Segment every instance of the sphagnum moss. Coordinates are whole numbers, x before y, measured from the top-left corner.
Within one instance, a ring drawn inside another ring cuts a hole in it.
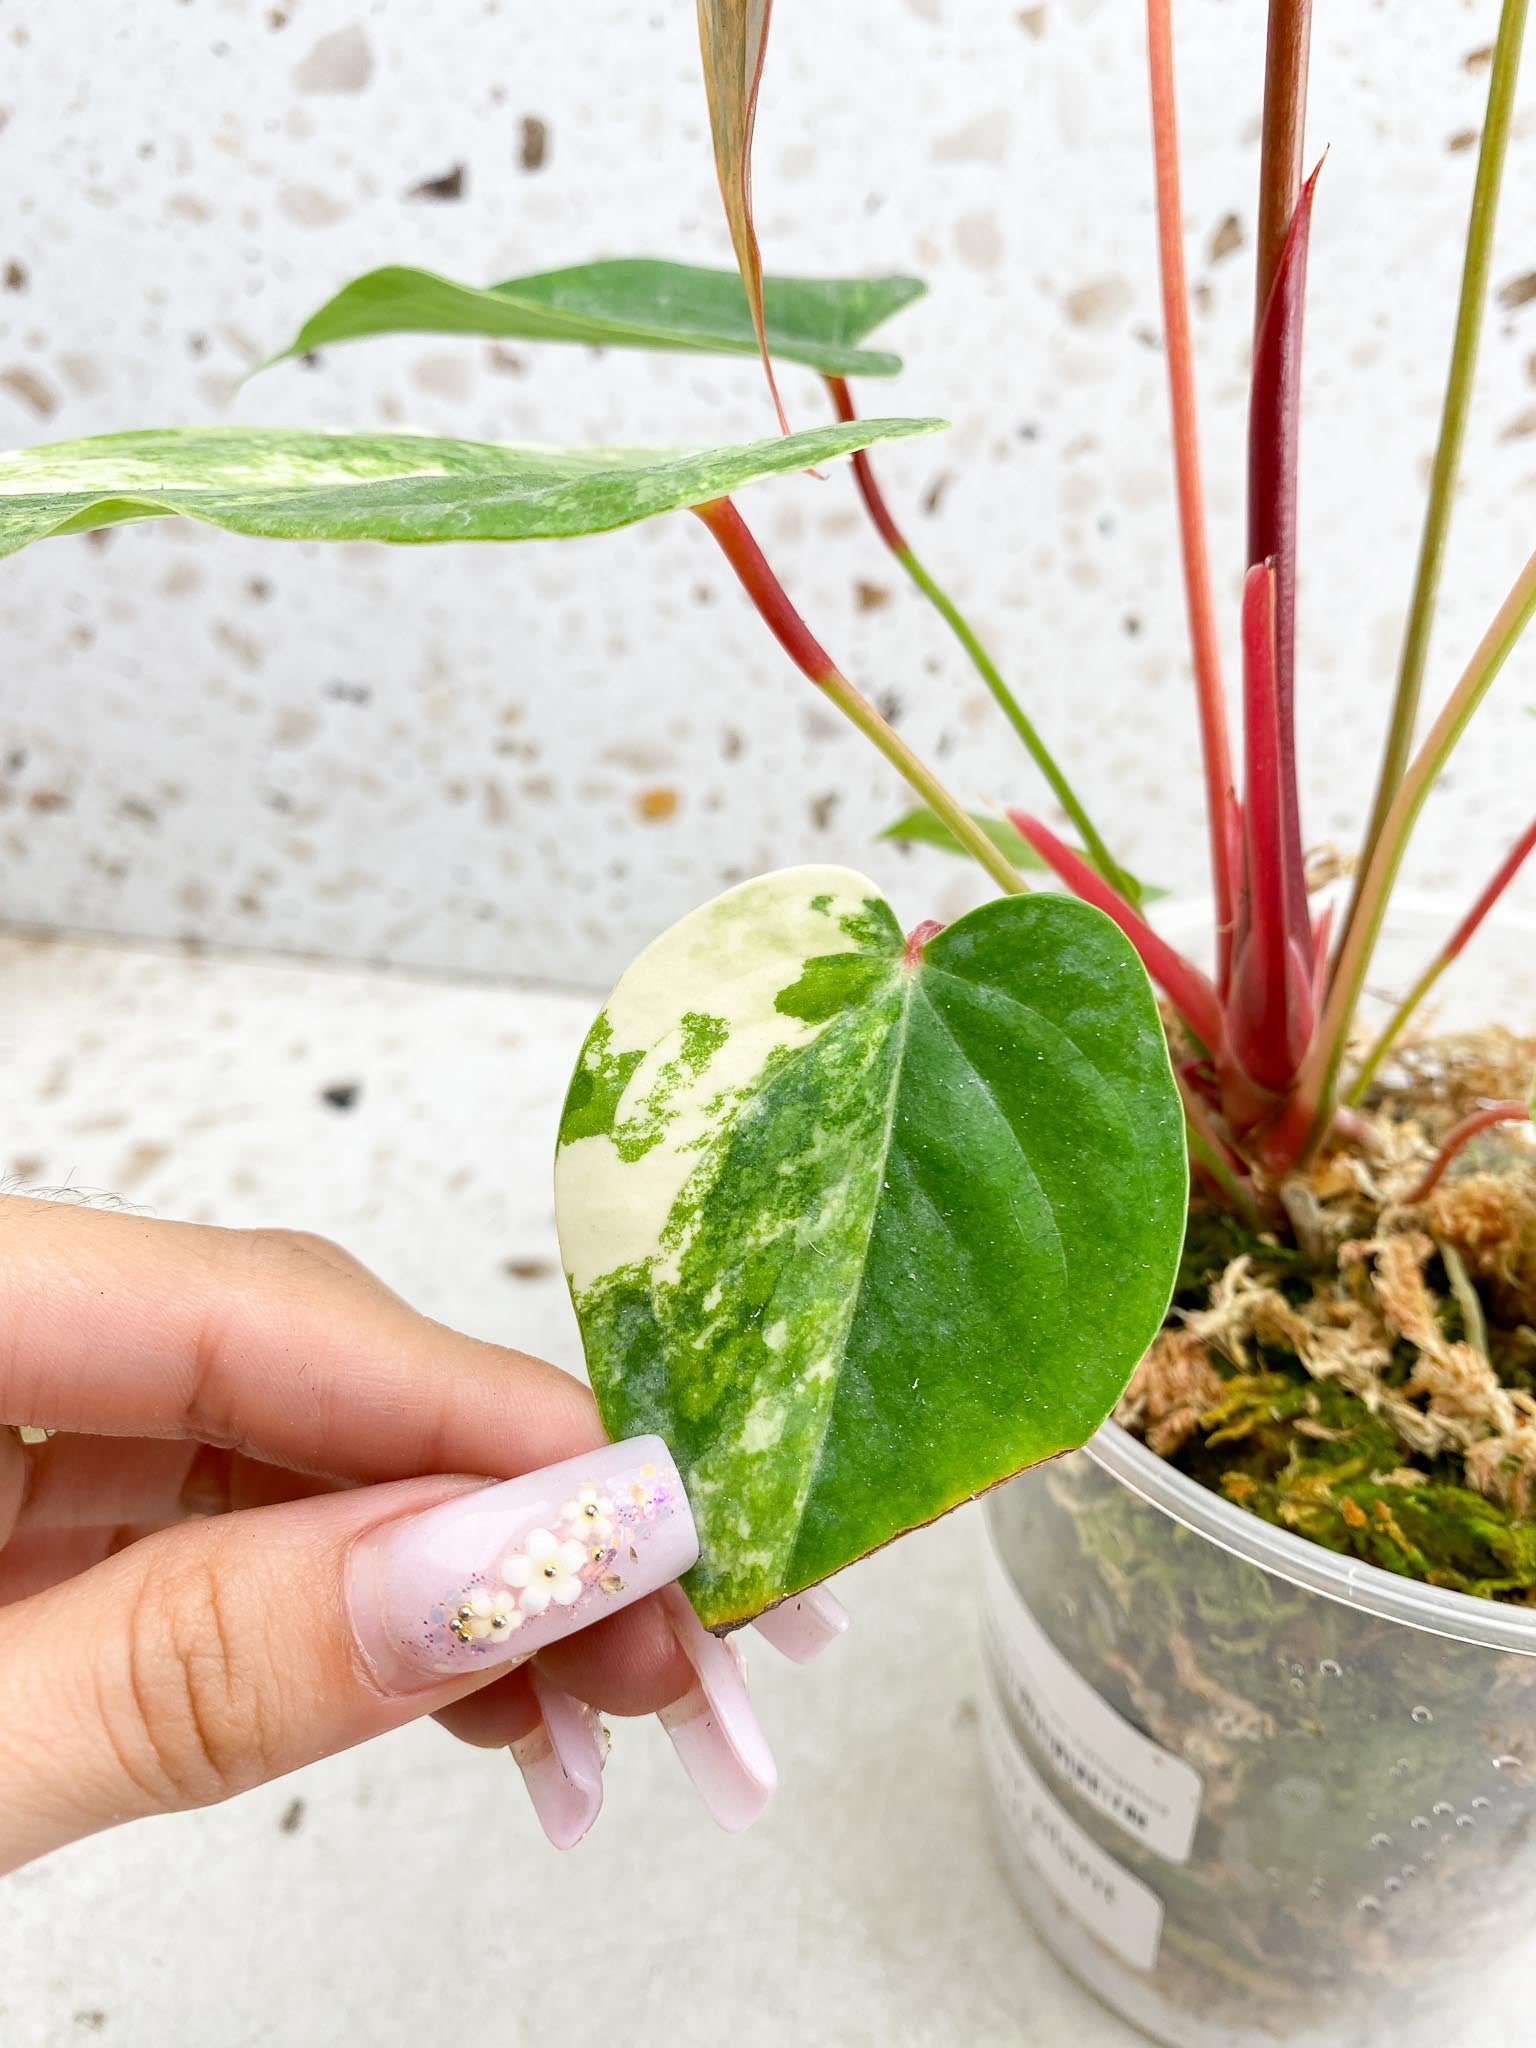
[[[1264,1519],[1339,1552],[1438,1587],[1536,1605],[1536,1155],[1525,1131],[1492,1130],[1423,1201],[1412,1199],[1438,1144],[1474,1101],[1531,1072],[1536,1043],[1502,1031],[1420,1042],[1401,1054],[1368,1104],[1365,1142],[1277,1189],[1277,1226],[1257,1232],[1212,1203],[1196,1198],[1171,1318],[1121,1401],[1116,1419],[1183,1471]]]

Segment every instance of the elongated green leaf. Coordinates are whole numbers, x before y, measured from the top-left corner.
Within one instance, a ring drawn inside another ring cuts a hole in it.
[[[752,193],[752,145],[758,96],[773,0],[697,0],[700,44],[718,180],[742,282],[744,286],[771,395],[782,431],[790,431],[775,379],[765,326],[763,270],[753,216]]]
[[[648,259],[616,259],[524,277],[485,288],[466,285],[424,270],[395,266],[377,269],[350,282],[312,315],[274,362],[359,338],[405,332],[454,334],[678,351],[757,355],[759,346],[745,290],[737,273]],[[924,293],[922,282],[902,275],[856,279],[767,278],[764,282],[765,327],[770,353],[831,376],[892,375],[902,367],[899,356],[858,346],[876,326]]]
[[[841,868],[805,867],[751,881],[699,910],[654,942],[623,975],[588,1037],[564,1107],[556,1168],[557,1222],[593,1383],[610,1434],[661,1433],[677,1458],[701,1532],[702,1554],[687,1589],[707,1626],[732,1625],[1028,1465],[1085,1441],[1107,1414],[1166,1309],[1183,1235],[1186,1182],[1181,1109],[1151,988],[1127,941],[1101,913],[1066,896],[1032,895],[992,901],[942,931],[911,961],[892,911],[865,877]]]
[[[928,845],[967,859],[972,857],[954,836],[947,825],[927,806],[919,805],[906,812],[878,835],[882,840]],[[1010,862],[1022,871],[1045,870],[1046,864],[1025,839],[1007,820],[987,813],[971,812],[970,816],[975,824]]]
[[[966,859],[973,857],[955,838],[943,821],[929,807],[920,804],[902,815],[877,836],[883,840],[927,845]],[[1014,866],[1023,871],[1045,870],[1047,865],[1008,820],[988,813],[971,812],[973,821]],[[1126,894],[1135,908],[1166,898],[1167,890],[1141,883],[1121,869]]]
[[[333,435],[296,430],[216,427],[133,432],[36,447],[0,456],[0,556],[38,539],[130,521],[182,514],[237,533],[274,538],[412,543],[563,538],[612,529],[654,515],[707,502],[765,477],[797,471],[879,440],[934,430],[943,422],[895,420],[829,426],[739,447],[699,451],[522,447],[398,434]]]

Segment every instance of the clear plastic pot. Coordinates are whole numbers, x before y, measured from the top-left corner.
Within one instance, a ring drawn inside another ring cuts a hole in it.
[[[1111,2007],[1168,2048],[1444,2048],[1536,2040],[1523,1944],[1536,1937],[1536,1610],[1438,1590],[1344,1558],[1243,1513],[1109,1424],[1089,1448],[1004,1486],[986,1504],[983,1737],[1002,1853],[1029,1917],[1059,1958]],[[1448,1029],[1490,1017],[1526,1029],[1536,1020],[1536,921],[1506,916],[1479,936],[1468,979],[1441,1015]],[[1375,978],[1386,998],[1413,977],[1457,915],[1448,905],[1405,906]]]

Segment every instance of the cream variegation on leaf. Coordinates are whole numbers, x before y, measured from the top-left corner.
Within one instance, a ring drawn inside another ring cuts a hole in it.
[[[564,1108],[555,1173],[560,1236],[594,1386],[611,1435],[662,1435],[682,1468],[703,1548],[687,1589],[707,1625],[737,1623],[1014,1472],[1084,1441],[1106,1416],[1165,1312],[1182,1237],[1186,1180],[1181,1110],[1151,989],[1128,943],[1100,912],[1061,896],[1013,897],[983,906],[913,951],[872,882],[842,867],[802,867],[750,882],[704,906],[655,941],[624,974],[588,1037]]]

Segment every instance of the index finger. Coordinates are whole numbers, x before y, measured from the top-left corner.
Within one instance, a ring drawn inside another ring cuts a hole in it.
[[[0,1421],[101,1434],[194,1438],[316,1475],[367,1482],[454,1471],[509,1478],[581,1453],[606,1441],[591,1395],[579,1382],[544,1361],[457,1333],[415,1312],[347,1254],[323,1240],[284,1231],[232,1231],[7,1196],[0,1204]]]

